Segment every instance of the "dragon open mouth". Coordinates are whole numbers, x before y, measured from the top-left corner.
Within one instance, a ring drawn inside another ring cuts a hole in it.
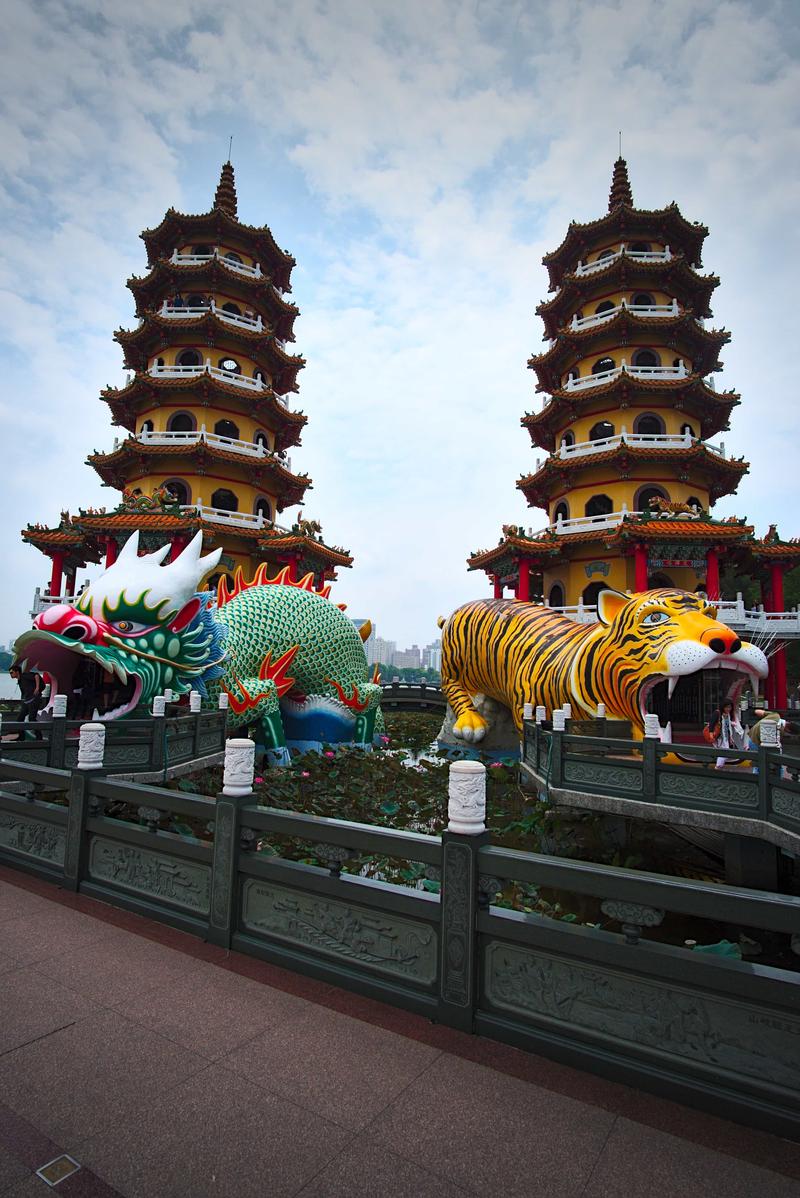
[[[661,740],[665,743],[672,743],[672,708],[680,709],[680,689],[684,682],[690,680],[695,684],[700,674],[713,670],[724,670],[730,677],[720,680],[719,703],[732,702],[735,716],[739,718],[741,693],[749,682],[757,692],[760,679],[759,673],[742,661],[721,658],[704,665],[700,670],[679,674],[655,674],[649,677],[639,690],[638,701],[643,724],[645,714],[657,713],[659,718]]]
[[[34,629],[18,638],[15,648],[23,669],[34,668],[48,675],[51,685],[50,696],[45,712],[51,711],[55,694],[78,695],[78,703],[83,716],[104,721],[115,720],[133,711],[139,702],[142,690],[142,680],[136,674],[131,674],[117,661],[109,659],[93,645],[76,642],[67,642],[66,638]]]

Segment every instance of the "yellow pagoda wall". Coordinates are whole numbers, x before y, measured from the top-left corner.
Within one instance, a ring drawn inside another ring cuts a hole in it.
[[[612,502],[614,511],[620,511],[625,503],[629,511],[637,511],[636,496],[641,487],[650,485],[659,487],[666,493],[671,501],[686,501],[690,498],[698,499],[702,507],[707,510],[709,505],[709,491],[707,485],[679,481],[662,467],[657,470],[648,469],[647,464],[642,463],[630,477],[625,479],[613,478],[609,472],[613,467],[597,468],[592,470],[593,479],[587,479],[587,472],[581,474],[581,482],[568,490],[552,497],[548,510],[551,523],[556,521],[555,510],[559,503],[567,503],[570,519],[585,516],[585,505],[593,496],[600,494],[607,495]]]
[[[588,317],[596,313],[598,305],[607,301],[612,302],[617,308],[624,299],[629,306],[633,303],[633,297],[640,294],[646,294],[652,297],[653,303],[657,305],[668,305],[672,303],[673,296],[666,292],[644,285],[635,287],[627,286],[620,289],[618,283],[615,288],[595,295],[581,306],[580,313],[583,317]]]
[[[253,514],[256,500],[262,498],[269,500],[272,512],[276,512],[277,497],[274,492],[259,489],[250,483],[234,479],[222,473],[224,466],[211,469],[202,475],[180,469],[179,463],[169,463],[174,468],[170,470],[166,467],[157,473],[153,472],[138,476],[130,475],[127,486],[140,488],[145,495],[150,493],[169,479],[179,479],[185,483],[190,490],[189,502],[195,504],[201,500],[204,506],[212,506],[211,499],[213,493],[222,488],[228,489],[236,495],[239,502],[238,511],[247,514]]]
[[[574,557],[567,563],[544,572],[543,579],[544,598],[546,602],[553,584],[560,584],[564,589],[566,606],[576,606],[587,587],[594,583],[599,583],[622,592],[633,591],[635,584],[635,569],[633,556],[611,555],[600,545],[596,546],[596,552],[592,554],[590,545],[579,546]],[[667,577],[672,585],[691,592],[705,582],[705,571],[699,572],[687,567],[666,567],[656,572]]]
[[[254,266],[256,261],[245,249],[229,240],[223,243],[210,244],[199,236],[194,242],[181,244],[177,248],[179,255],[193,255],[195,246],[208,245],[213,252],[215,247],[222,258],[229,251],[237,254],[245,265]],[[264,270],[263,262],[260,267]]]
[[[597,260],[602,252],[609,249],[616,254],[620,245],[620,238],[617,236],[612,240],[599,245],[591,250],[582,257],[582,262],[587,263]],[[643,242],[648,244],[651,251],[662,251],[665,247],[663,241],[658,241],[644,234],[639,234],[624,241],[629,248],[634,242]]]
[[[148,363],[148,370],[156,364],[158,359],[162,360],[165,366],[172,366],[176,364],[178,356],[187,349],[193,349],[199,354],[202,362],[209,358],[212,366],[218,366],[220,361],[231,358],[237,362],[243,375],[253,378],[255,370],[260,370],[269,386],[271,381],[264,367],[237,349],[229,351],[218,346],[210,347],[202,342],[202,338],[194,339],[191,330],[185,330],[186,341],[165,348],[151,358]]]
[[[700,433],[699,421],[671,407],[655,403],[648,406],[632,405],[624,409],[617,406],[604,406],[578,418],[560,429],[556,439],[556,452],[559,450],[562,434],[569,429],[574,435],[576,443],[589,442],[591,429],[597,424],[606,421],[614,425],[614,435],[620,434],[624,425],[627,433],[634,433],[636,421],[641,417],[650,414],[658,417],[663,421],[665,434],[680,435],[683,424],[690,424],[696,438]]]

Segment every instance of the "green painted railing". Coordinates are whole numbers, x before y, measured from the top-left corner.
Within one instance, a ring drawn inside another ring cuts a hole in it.
[[[707,920],[767,938],[789,950],[800,932],[800,898],[506,849],[491,845],[478,815],[475,835],[448,831],[438,837],[259,806],[247,784],[238,795],[227,788],[215,798],[110,778],[92,769],[59,770],[2,758],[0,765],[0,862],[194,933],[211,941],[412,1010],[464,1031],[474,1031],[800,1140],[800,972],[696,953],[658,937],[665,915]],[[593,922],[581,924],[497,905],[497,895],[511,883],[593,904]],[[439,894],[342,871],[343,864],[372,856],[420,864]],[[542,733],[528,737],[529,748],[552,773],[559,742]],[[289,858],[286,840],[312,847],[316,865]],[[578,754],[567,735],[561,743],[561,764]],[[27,784],[26,796],[11,792],[8,783]],[[608,760],[594,747],[597,763]]]
[[[800,758],[796,752],[764,747],[754,750],[723,750],[703,745],[666,745],[655,739],[634,740],[554,731],[532,723],[525,723],[523,761],[541,786],[552,791],[568,790],[582,794],[604,796],[765,821],[800,835]],[[720,769],[714,768],[721,757],[729,764]]]

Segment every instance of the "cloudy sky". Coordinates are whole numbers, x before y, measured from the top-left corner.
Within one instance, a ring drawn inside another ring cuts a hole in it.
[[[542,526],[544,513],[527,510],[514,480],[533,466],[534,451],[518,419],[535,401],[527,357],[543,344],[535,304],[547,294],[541,255],[559,244],[570,219],[591,220],[604,212],[620,128],[637,205],[656,208],[676,199],[686,217],[710,226],[703,266],[721,275],[713,321],[734,333],[718,383],[743,395],[725,444],[752,463],[738,496],[719,503],[717,513],[747,515],[761,532],[775,518],[784,536],[798,534],[798,214],[800,210],[800,7],[795,3],[692,0],[410,0],[402,5],[375,0],[236,0],[141,0],[80,4],[62,0],[14,0],[5,10],[0,111],[0,334],[3,440],[0,641],[24,629],[34,585],[46,583],[49,563],[18,538],[24,522],[56,522],[61,509],[115,502],[83,458],[114,440],[99,389],[124,378],[112,330],[133,323],[126,277],[145,270],[140,230],[157,225],[169,205],[188,212],[208,210],[231,132],[241,219],[266,225],[299,262],[293,277],[298,347],[307,359],[299,401],[310,421],[293,461],[315,479],[304,511],[322,521],[326,539],[348,546],[356,559],[334,590],[353,616],[370,616],[381,634],[404,644],[434,639],[436,616],[487,590],[484,578],[465,571],[467,553],[496,543],[503,521]]]

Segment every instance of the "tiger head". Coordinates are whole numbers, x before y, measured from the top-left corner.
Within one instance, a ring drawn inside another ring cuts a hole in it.
[[[675,589],[657,589],[629,595],[606,589],[598,595],[598,625],[587,643],[587,653],[578,655],[572,669],[572,689],[583,708],[596,710],[598,701],[605,704],[608,714],[631,721],[636,735],[642,735],[649,697],[661,682],[667,683],[658,705],[663,714],[682,677],[713,668],[727,671],[720,692],[722,699],[731,699],[735,707],[743,687],[768,675],[766,655],[754,645],[742,642],[733,630],[718,620],[716,607],[697,594]]]

